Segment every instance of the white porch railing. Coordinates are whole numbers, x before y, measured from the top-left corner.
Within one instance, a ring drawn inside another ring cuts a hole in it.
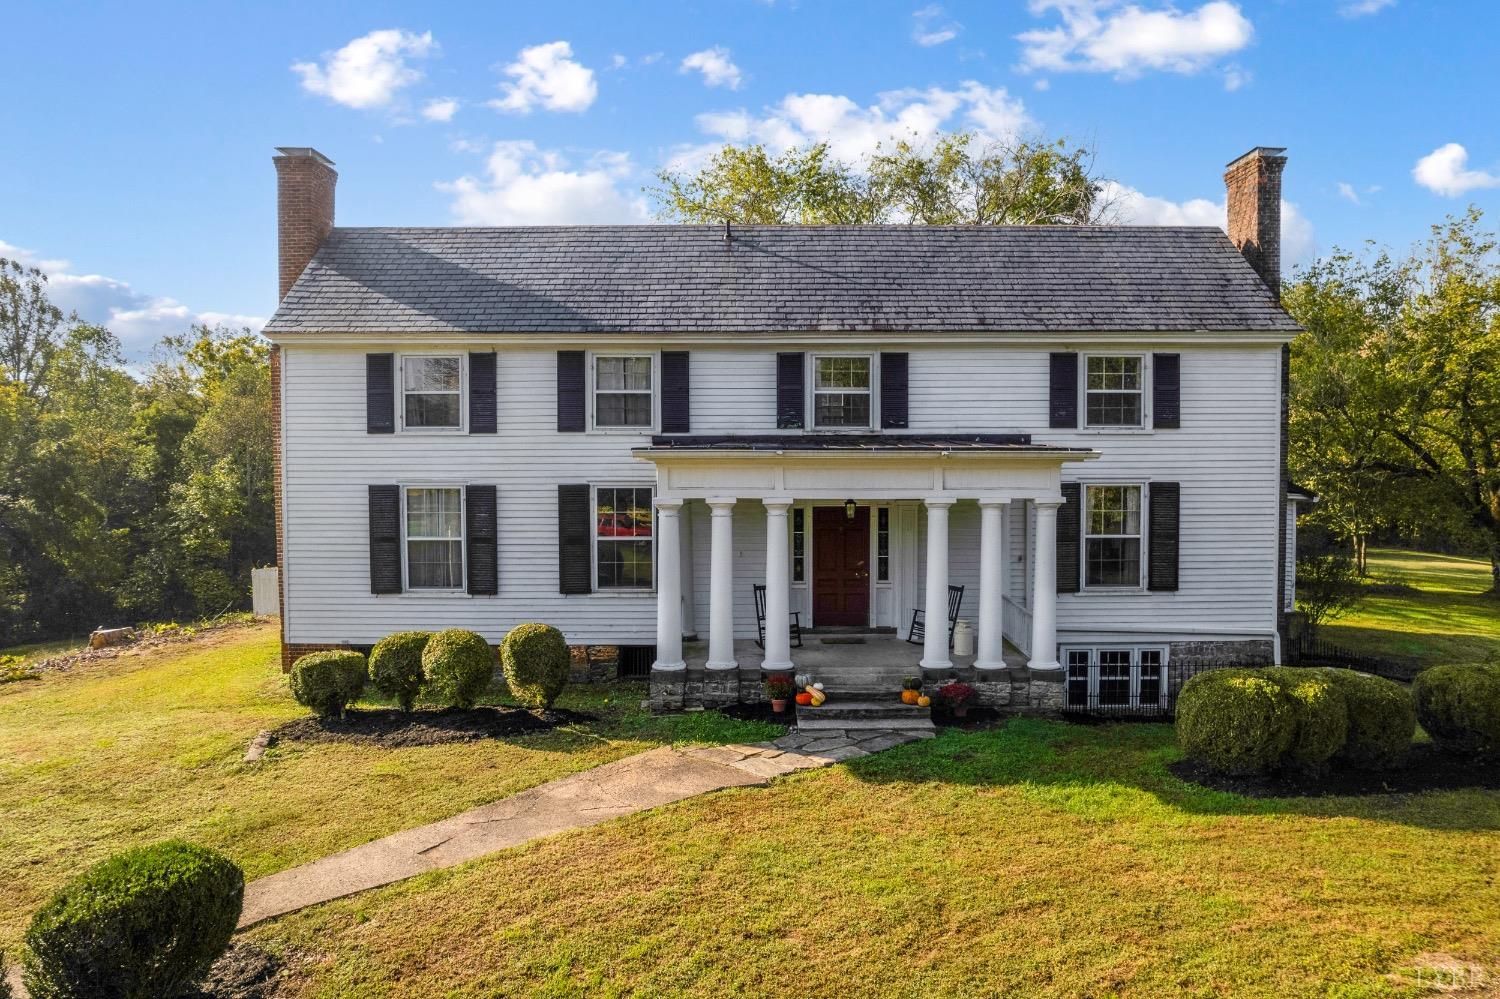
[[[1007,595],[1002,599],[1002,634],[1005,640],[1029,656],[1031,651],[1032,616],[1029,610]]]

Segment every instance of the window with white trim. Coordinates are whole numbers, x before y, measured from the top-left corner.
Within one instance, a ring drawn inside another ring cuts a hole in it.
[[[792,583],[802,583],[806,581],[806,510],[801,507],[794,507],[792,511]]]
[[[403,429],[460,429],[462,422],[463,360],[461,356],[425,356],[403,355],[400,360]]]
[[[876,550],[877,582],[888,582],[890,578],[890,508],[881,506],[877,511]]]
[[[1084,535],[1085,587],[1140,587],[1142,566],[1142,487],[1138,485],[1087,485],[1084,519]]]
[[[649,590],[653,585],[654,514],[652,489],[648,487],[614,487],[600,486],[595,489],[595,553],[596,588],[602,590]]]
[[[872,358],[867,355],[814,355],[813,403],[814,429],[869,429],[872,418]]]
[[[1166,666],[1166,649],[1159,647],[1104,646],[1095,648],[1070,648],[1063,650],[1066,669],[1066,706],[1072,708],[1157,711],[1168,707],[1169,687]]]
[[[599,429],[650,429],[654,422],[653,377],[653,356],[648,355],[595,355],[594,360],[593,406],[595,427]]]
[[[1139,427],[1143,425],[1143,405],[1144,359],[1137,355],[1110,356],[1089,354],[1086,358],[1085,381],[1085,427]]]
[[[463,489],[456,487],[424,487],[406,487],[404,520],[407,586],[411,590],[463,589],[464,585],[464,534]]]

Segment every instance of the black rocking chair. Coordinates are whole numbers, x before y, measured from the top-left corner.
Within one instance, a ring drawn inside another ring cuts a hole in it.
[[[764,649],[766,606],[766,585],[754,584],[753,589],[758,637],[756,643],[758,647]],[[801,632],[799,611],[789,611],[790,638],[797,649],[803,647]]]
[[[948,642],[951,649],[957,620],[964,593],[965,587],[949,585],[948,590]],[[925,639],[925,610],[918,609],[913,611],[913,617],[907,641],[914,644],[922,644]]]

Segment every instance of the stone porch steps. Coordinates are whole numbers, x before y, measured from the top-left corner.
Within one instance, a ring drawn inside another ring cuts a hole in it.
[[[833,696],[820,707],[798,706],[797,710],[799,717],[834,718],[903,718],[922,717],[930,714],[930,709],[902,703],[893,696],[876,699],[854,699],[846,696]]]
[[[935,732],[930,709],[904,705],[892,697],[879,700],[830,700],[823,707],[797,706],[797,732],[886,730],[911,733],[922,732]]]

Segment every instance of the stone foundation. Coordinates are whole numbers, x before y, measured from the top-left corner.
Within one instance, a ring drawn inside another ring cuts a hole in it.
[[[1236,641],[1194,641],[1169,643],[1169,664],[1183,667],[1187,675],[1208,669],[1234,667],[1261,667],[1273,665],[1274,659],[1274,644],[1270,639]]]
[[[571,662],[569,682],[576,684],[589,684],[617,680],[619,672],[619,647],[612,645],[575,645],[569,647]]]

